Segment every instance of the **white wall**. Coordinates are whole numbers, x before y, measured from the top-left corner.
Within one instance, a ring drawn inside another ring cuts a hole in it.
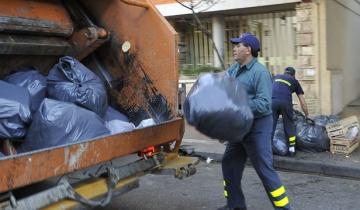
[[[324,0],[326,3],[326,38],[327,70],[332,71],[332,93],[333,109],[336,108],[335,112],[360,96],[360,4],[359,4],[352,0]]]
[[[297,3],[302,0],[216,0],[214,4],[210,3],[210,4],[203,3],[194,8],[196,13],[200,11],[212,12],[225,11],[229,10],[249,8],[264,6],[278,5],[292,3]],[[171,3],[167,4],[160,4],[156,5],[157,8],[163,16],[167,17],[172,16],[191,14],[191,11],[177,3]],[[183,3],[187,6],[189,6],[188,2]],[[197,0],[193,2],[198,2]]]

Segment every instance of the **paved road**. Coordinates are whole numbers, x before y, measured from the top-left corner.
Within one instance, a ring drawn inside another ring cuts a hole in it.
[[[170,176],[149,175],[142,178],[140,184],[140,188],[134,190],[120,197],[114,199],[112,203],[106,208],[97,208],[100,210],[182,210],[212,210],[224,204],[222,184],[221,168],[220,164],[216,163],[207,164],[203,162],[199,165],[197,174],[184,180],[177,180]],[[279,172],[282,178],[287,187],[294,210],[353,210],[360,209],[360,198],[359,193],[360,185],[360,181],[342,179],[315,175],[311,175],[285,172]],[[243,187],[246,195],[248,210],[272,210],[271,205],[265,194],[262,185],[253,168],[249,167],[245,169]]]

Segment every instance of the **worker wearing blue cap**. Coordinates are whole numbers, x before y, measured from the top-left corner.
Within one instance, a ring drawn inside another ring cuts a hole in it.
[[[257,59],[260,48],[260,43],[258,39],[250,33],[245,33],[238,37],[230,40],[233,45],[233,57],[236,62],[226,71],[230,76],[235,78],[240,84],[245,85],[248,95],[248,99],[249,105],[254,115],[254,121],[251,130],[240,143],[227,143],[222,162],[222,168],[224,180],[224,194],[228,204],[220,209],[222,210],[246,210],[245,198],[241,186],[241,180],[246,161],[248,157],[261,180],[275,210],[290,210],[289,200],[286,193],[286,190],[273,166],[273,162],[271,136],[273,123],[272,118],[271,100],[272,88],[272,79],[270,74],[266,67],[259,63]]]
[[[275,76],[272,88],[272,102],[273,122],[273,126],[272,139],[274,136],[277,122],[280,114],[282,117],[284,127],[285,135],[288,140],[289,148],[288,155],[292,157],[296,154],[295,148],[296,144],[296,129],[293,120],[293,113],[292,94],[296,93],[300,102],[301,107],[306,117],[308,116],[308,111],[304,96],[304,92],[299,82],[295,77],[296,70],[292,67],[286,67],[284,73]]]

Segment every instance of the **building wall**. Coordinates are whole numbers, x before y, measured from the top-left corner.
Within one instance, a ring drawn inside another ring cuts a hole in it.
[[[360,78],[360,60],[358,56],[360,53],[360,44],[358,36],[360,33],[360,2],[343,0],[321,0],[308,3],[302,3],[297,5],[297,39],[298,75],[305,92],[305,97],[309,107],[311,114],[337,114],[341,112],[345,106],[360,96],[360,90],[359,86]]]
[[[296,10],[296,16],[297,28],[296,32],[297,66],[297,78],[300,82],[303,88],[305,94],[305,98],[308,106],[309,112],[312,115],[322,113],[321,102],[321,95],[320,91],[321,83],[321,67],[319,62],[320,60],[320,50],[321,48],[319,34],[319,16],[318,5],[315,3],[302,3],[297,5]],[[296,105],[295,109],[301,110],[297,99],[294,101]]]
[[[360,96],[360,40],[359,36],[360,32],[360,3],[356,3],[359,1],[337,0],[322,0],[325,4],[326,14],[326,36],[327,48],[326,52],[327,58],[327,70],[331,72],[332,78],[332,100],[333,107],[332,111],[336,113],[342,110],[343,107]]]
[[[317,15],[315,21],[316,31],[315,29],[316,40],[315,42],[317,47],[315,51],[316,57],[316,61],[319,70],[318,76],[317,74],[319,99],[320,114],[337,114],[343,109],[341,108],[337,111],[333,111],[337,109],[334,105],[332,98],[332,92],[333,88],[332,81],[333,78],[330,71],[327,68],[327,47],[326,20],[327,22],[326,13],[326,1],[319,1],[313,10]],[[338,85],[341,83],[337,83],[333,85]]]
[[[202,66],[212,66],[214,62],[213,47],[212,43],[209,39],[208,35],[202,32],[200,28],[195,25],[192,20],[176,19],[171,19],[172,24],[178,33],[180,40],[179,46],[180,56],[180,68],[188,68]],[[212,29],[211,19],[207,18],[208,19],[202,19],[202,23],[204,27],[211,35]]]
[[[225,16],[225,34],[224,45],[225,51],[224,56],[225,64],[228,66],[234,62],[232,56],[232,49],[233,45],[229,42],[230,38],[239,36],[242,32],[251,32],[260,38],[261,46],[262,49],[259,58],[260,62],[264,63],[273,74],[281,73],[286,66],[292,66],[296,65],[296,56],[295,37],[296,33],[295,10],[290,11],[267,13],[263,14],[245,15]],[[211,43],[207,36],[197,27],[193,23],[192,19],[172,19],[175,28],[180,34],[182,59],[181,66],[186,67],[190,66],[213,65],[214,59],[213,48]],[[211,34],[211,18],[206,18],[201,20],[205,27]]]

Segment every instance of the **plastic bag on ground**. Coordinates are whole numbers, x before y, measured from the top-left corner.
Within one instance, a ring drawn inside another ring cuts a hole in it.
[[[276,127],[272,144],[273,153],[278,154],[276,155],[286,156],[288,152],[289,148],[286,136],[285,135],[284,128],[282,120],[278,120]]]
[[[0,158],[5,157],[5,155],[0,152]]]
[[[28,131],[25,141],[21,146],[20,151],[22,152],[56,146],[87,140],[110,134],[107,128],[105,127],[103,119],[101,118],[95,113],[71,103],[58,101],[45,98],[41,104],[39,110],[35,113],[33,121]]]
[[[27,89],[22,87],[17,86],[0,80],[0,138],[20,138],[26,136],[26,128],[27,124],[31,121],[31,112],[30,108],[31,104],[30,95]]]
[[[67,56],[59,59],[59,63],[58,63],[51,69],[47,78],[48,91],[48,95],[52,98],[62,101],[71,102],[88,109],[96,113],[103,118],[106,112],[108,107],[106,90],[102,82],[99,77],[92,72],[86,67],[74,58]]]
[[[221,141],[238,142],[242,141],[243,137],[248,133],[252,125],[253,119],[253,114],[248,104],[248,97],[245,88],[233,78],[224,73],[212,74],[204,74],[198,79],[191,89],[184,103],[184,114],[187,121],[190,125],[194,126],[197,130],[213,139],[217,139]]]
[[[321,152],[326,151],[330,149],[330,140],[327,134],[326,128],[322,126],[315,124],[315,122],[311,120],[307,119],[306,121],[301,124],[297,124],[297,146],[300,150],[310,152]]]
[[[334,115],[330,115],[329,117],[328,115],[328,119],[327,124],[332,123],[333,123],[337,122],[341,120],[339,116]]]
[[[346,133],[345,136],[346,139],[351,140],[355,139],[358,135],[359,131],[359,128],[356,126],[350,128],[349,129]]]
[[[325,126],[329,123],[333,123],[339,121],[340,119],[340,117],[333,115],[328,115],[330,116],[324,115],[320,115],[313,117],[313,119],[315,123],[316,124],[321,126]]]
[[[37,111],[38,108],[40,104],[45,97],[46,93],[46,77],[45,77],[39,73],[36,69],[32,68],[28,68],[26,69],[18,69],[18,71],[17,72],[7,76],[4,80],[9,83],[22,87],[27,88],[30,94],[31,98],[31,111],[33,112]]]
[[[129,122],[128,118],[123,114],[117,111],[111,107],[109,107],[106,113],[104,118],[105,122],[105,126],[107,127],[111,134],[115,134],[133,130],[135,127],[133,123]]]

